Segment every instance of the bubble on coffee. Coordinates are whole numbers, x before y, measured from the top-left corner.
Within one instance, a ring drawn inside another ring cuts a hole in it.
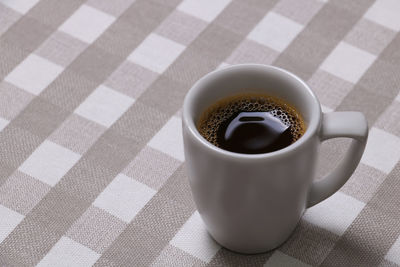
[[[201,135],[208,141],[214,145],[229,151],[241,153],[255,154],[272,152],[283,148],[297,141],[305,132],[305,124],[303,119],[299,112],[292,106],[288,103],[278,98],[262,94],[242,94],[220,100],[204,111],[198,122],[197,127]]]

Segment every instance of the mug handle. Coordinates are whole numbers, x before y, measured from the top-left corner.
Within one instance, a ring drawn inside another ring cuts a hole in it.
[[[323,141],[333,138],[344,137],[352,138],[353,139],[345,156],[340,163],[332,172],[321,179],[313,182],[310,189],[308,196],[307,208],[311,207],[327,198],[340,189],[353,173],[360,161],[366,145],[368,136],[368,124],[364,115],[359,112],[334,112],[323,114],[322,124],[319,135],[322,142]]]

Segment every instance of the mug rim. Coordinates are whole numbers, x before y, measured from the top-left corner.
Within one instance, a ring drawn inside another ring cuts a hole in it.
[[[183,124],[187,126],[190,132],[195,138],[199,142],[204,146],[216,153],[220,154],[222,156],[241,159],[260,159],[275,158],[294,151],[305,144],[313,136],[320,126],[322,110],[318,99],[309,86],[299,77],[291,72],[281,68],[270,65],[258,64],[236,64],[212,71],[205,75],[197,81],[194,84],[189,90],[184,99],[182,116]],[[235,71],[247,68],[259,68],[265,71],[271,71],[271,70],[280,72],[289,78],[294,80],[300,84],[310,98],[313,105],[311,113],[312,115],[310,121],[304,134],[297,140],[295,142],[284,148],[271,152],[255,154],[248,154],[229,151],[218,147],[209,142],[201,135],[196,126],[196,124],[190,113],[190,106],[195,100],[196,102],[195,96],[198,91],[201,90],[202,84],[220,74],[232,71]]]

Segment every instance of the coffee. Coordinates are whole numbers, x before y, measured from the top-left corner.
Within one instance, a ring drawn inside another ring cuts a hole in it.
[[[262,94],[242,94],[226,98],[221,100],[209,107],[200,117],[197,127],[201,135],[208,141],[216,146],[229,151],[248,154],[255,154],[272,152],[286,147],[298,140],[305,132],[305,124],[303,119],[293,106],[283,100],[270,96]]]

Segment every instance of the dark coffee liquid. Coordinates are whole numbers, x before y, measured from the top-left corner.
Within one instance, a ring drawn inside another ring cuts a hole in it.
[[[222,100],[213,105],[204,112],[200,118],[198,128],[203,137],[215,145],[226,150],[239,153],[252,154],[266,153],[271,152],[287,147],[301,137],[306,129],[303,120],[298,112],[293,107],[279,99],[265,95],[247,94],[236,96]]]

